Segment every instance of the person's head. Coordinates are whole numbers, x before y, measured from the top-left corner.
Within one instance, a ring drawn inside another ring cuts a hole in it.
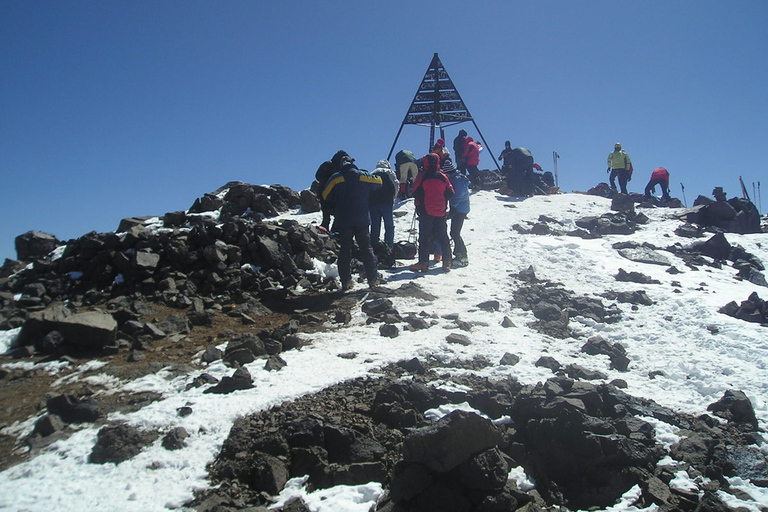
[[[614,151],[619,151],[623,148],[622,147],[620,142],[616,142],[614,146]]]
[[[331,159],[332,163],[337,170],[340,170],[341,168],[342,159],[344,158],[349,159],[352,163],[355,160],[349,156],[347,152],[343,150],[340,150],[335,153]]]
[[[462,128],[459,132],[459,136],[464,137],[468,136],[467,135],[467,132],[463,129]]]
[[[505,141],[505,148],[511,148],[511,142],[509,141]]]
[[[445,143],[444,139],[440,138],[436,141],[436,146],[443,148],[445,147]]]
[[[439,170],[439,157],[433,153],[429,153],[422,158],[423,168],[425,172],[429,173],[433,173]]]

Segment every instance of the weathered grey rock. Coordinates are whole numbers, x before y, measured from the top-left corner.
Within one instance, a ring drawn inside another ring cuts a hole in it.
[[[631,248],[622,248],[617,251],[621,256],[632,261],[643,263],[668,266],[672,264],[665,256],[650,248],[643,246],[638,246]]]
[[[506,352],[502,357],[499,363],[501,365],[514,366],[520,361],[520,357],[514,354]]]
[[[711,404],[706,409],[711,411],[716,415],[733,422],[747,425],[753,430],[757,430],[758,426],[757,420],[754,409],[751,402],[744,392],[737,390],[726,390],[724,394],[718,401]]]
[[[29,231],[16,237],[14,241],[18,260],[27,261],[45,257],[60,245],[59,240],[53,235],[41,232],[33,231]]]
[[[125,424],[119,424],[103,427],[98,433],[96,443],[89,457],[89,462],[99,464],[110,462],[119,463],[132,458],[139,453],[158,436],[154,433],[144,432],[135,427]]]
[[[265,370],[270,371],[278,371],[287,366],[287,362],[282,358],[278,355],[271,355],[265,364]]]
[[[305,189],[300,192],[301,209],[305,213],[311,213],[320,211],[320,203],[316,195],[310,189]]]
[[[18,338],[17,345],[34,345],[39,350],[43,350],[42,342],[46,334],[52,331],[58,331],[64,338],[67,344],[79,349],[99,351],[105,346],[114,344],[117,331],[117,323],[110,313],[99,311],[94,311],[79,313],[74,313],[64,307],[56,307],[37,312],[31,313],[23,326]]]
[[[457,333],[452,333],[445,337],[447,342],[453,344],[457,344],[467,346],[472,344],[472,343],[469,337],[463,334]]]
[[[385,323],[380,326],[379,331],[380,335],[384,337],[393,338],[398,337],[400,333],[398,327],[391,323]]]
[[[178,450],[187,446],[186,439],[189,437],[189,433],[182,427],[175,427],[168,432],[162,439],[162,446],[167,450]]]
[[[432,425],[415,430],[403,441],[403,460],[410,462],[418,462],[437,472],[447,472],[459,465],[473,454],[495,447],[501,442],[502,436],[500,431],[488,420],[473,413],[457,410],[447,415]]]
[[[79,398],[69,395],[58,395],[47,400],[46,406],[49,413],[57,416],[67,423],[88,423],[96,421],[103,415],[99,408],[98,403],[94,399],[86,398]]]

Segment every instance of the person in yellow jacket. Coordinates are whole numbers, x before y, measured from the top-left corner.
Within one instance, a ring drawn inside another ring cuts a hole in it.
[[[609,182],[614,193],[617,189],[615,179],[618,178],[621,193],[627,194],[627,184],[631,179],[633,168],[629,155],[623,150],[620,142],[615,142],[614,151],[609,154],[607,160],[608,167],[607,172],[610,172]]]

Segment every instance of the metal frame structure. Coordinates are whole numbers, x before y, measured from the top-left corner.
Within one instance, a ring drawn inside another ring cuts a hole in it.
[[[457,124],[471,121],[483,143],[491,155],[491,159],[495,164],[497,169],[501,171],[500,167],[483,136],[439,58],[437,53],[435,53],[422,81],[399,129],[391,148],[387,160],[391,158],[400,135],[405,125],[430,126],[430,137],[428,151],[433,147],[435,140],[435,130],[439,128],[441,138],[445,139],[444,129]]]

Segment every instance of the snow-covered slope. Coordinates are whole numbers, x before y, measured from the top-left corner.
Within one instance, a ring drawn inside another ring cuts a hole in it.
[[[192,434],[185,449],[170,453],[158,445],[119,465],[86,463],[98,430],[88,427],[33,459],[0,473],[0,510],[60,511],[75,510],[153,511],[177,508],[192,497],[194,489],[207,486],[205,465],[212,460],[237,417],[368,372],[390,362],[424,356],[448,359],[484,356],[496,364],[507,351],[522,358],[516,366],[494,365],[479,371],[488,378],[513,375],[526,384],[551,378],[551,370],[533,364],[543,355],[550,355],[563,364],[575,363],[627,381],[629,394],[649,398],[678,411],[700,415],[728,389],[742,389],[752,401],[762,430],[768,426],[768,368],[768,339],[765,328],[720,314],[717,310],[730,301],[742,302],[753,292],[768,297],[768,289],[736,279],[733,267],[691,269],[671,253],[663,253],[681,273],[668,274],[668,266],[637,263],[621,257],[611,244],[621,241],[647,242],[661,248],[678,243],[688,246],[693,241],[673,234],[679,223],[668,209],[642,210],[651,220],[632,236],[613,235],[591,240],[566,236],[520,234],[513,225],[528,225],[543,215],[559,221],[564,232],[575,228],[577,218],[608,213],[611,201],[599,197],[571,194],[515,199],[482,190],[471,196],[471,212],[463,230],[471,265],[445,273],[415,274],[402,267],[384,274],[391,289],[413,280],[439,299],[430,302],[409,298],[392,298],[400,314],[426,312],[438,322],[430,330],[404,331],[396,338],[381,338],[377,325],[366,326],[364,313],[355,310],[352,323],[339,330],[311,335],[312,343],[304,348],[282,354],[288,365],[279,372],[267,372],[260,361],[247,365],[257,387],[227,395],[203,394],[200,388],[185,390],[187,377],[168,378],[162,373],[135,382],[115,384],[124,388],[160,391],[166,398],[122,419],[135,424],[163,430],[180,425]],[[554,339],[526,326],[534,320],[533,314],[508,304],[520,283],[515,274],[531,266],[539,279],[557,282],[577,295],[601,298],[608,306],[604,293],[643,290],[655,303],[650,305],[617,304],[623,315],[619,323],[607,324],[577,317],[570,324],[579,338]],[[580,350],[586,339],[595,334],[624,346],[631,361],[628,372],[611,371],[607,356],[588,356]],[[314,500],[313,510],[367,510],[377,494],[376,485],[354,492],[335,491],[330,498]],[[768,263],[768,235],[727,235],[727,239]],[[445,339],[451,313],[472,324],[471,345],[448,344]],[[414,215],[411,201],[397,205],[404,214],[396,219],[396,240],[406,239]],[[644,285],[615,280],[618,269],[643,273],[661,283]],[[319,222],[320,215],[294,213],[285,216],[303,223]],[[215,362],[207,371],[217,377],[231,374],[231,369]],[[494,299],[502,305],[495,313],[479,309],[477,304]],[[176,409],[189,404],[195,413],[182,419]],[[766,506],[768,493],[749,489]],[[30,422],[12,428],[19,435],[33,426]],[[359,355],[352,359],[337,357],[352,350]],[[501,327],[505,315],[515,327]],[[0,334],[7,343],[14,333]],[[633,510],[627,505],[611,510]]]

